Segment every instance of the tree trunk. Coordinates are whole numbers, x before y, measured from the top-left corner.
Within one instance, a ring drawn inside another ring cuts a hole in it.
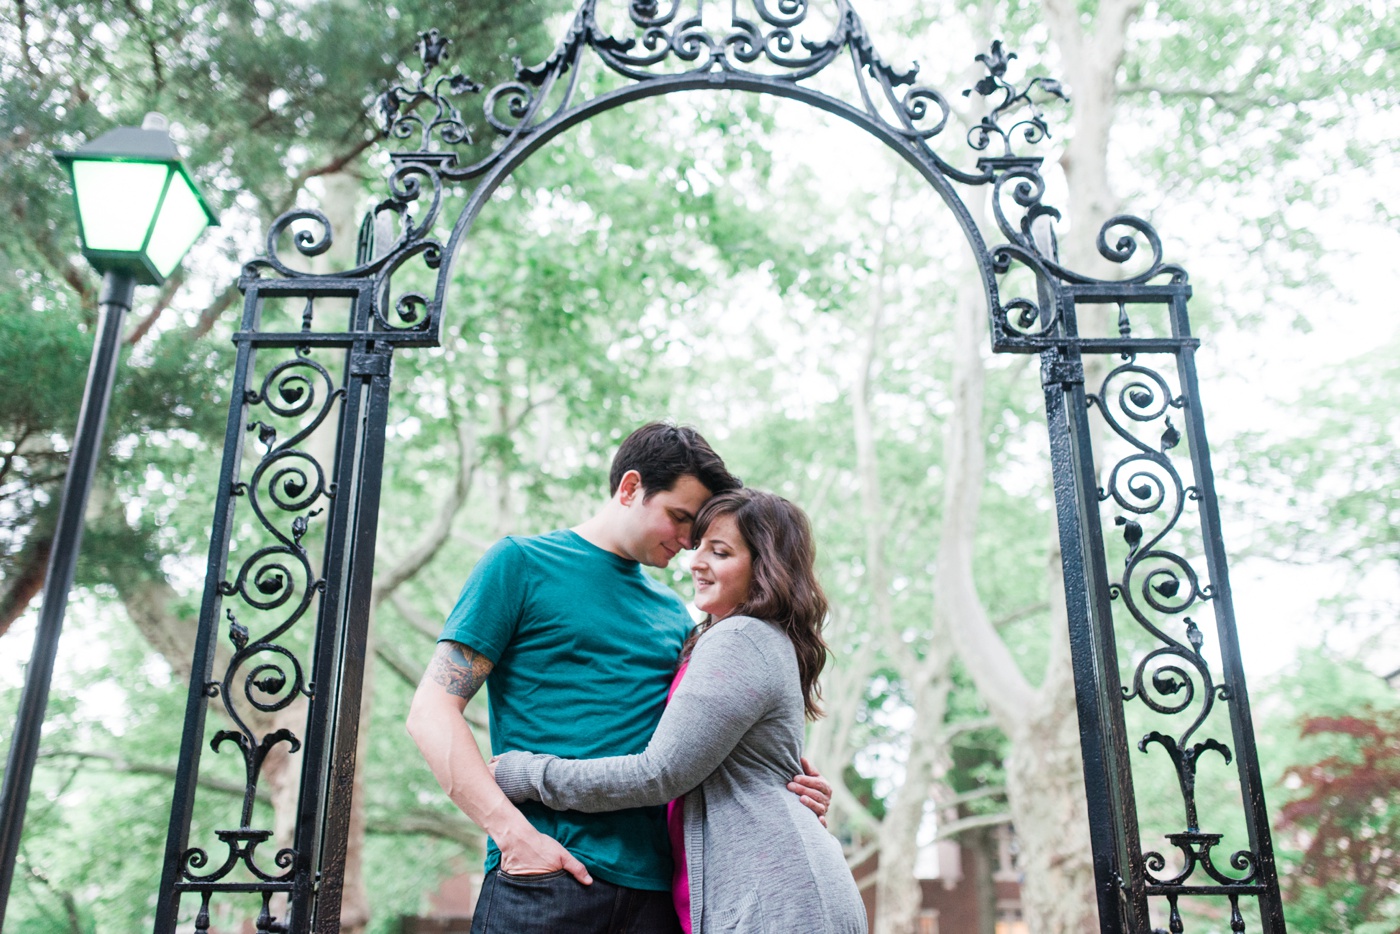
[[[54,536],[51,530],[46,533],[31,536],[20,556],[11,578],[5,582],[5,587],[0,593],[0,636],[4,635],[16,619],[24,613],[43,587]]]
[[[1032,931],[1059,934],[1090,934],[1099,930],[1081,751],[1072,669],[1068,657],[1067,618],[1058,549],[1051,555],[1051,624],[1056,627],[1043,680],[1034,706],[1017,732],[1011,735],[1011,752],[1006,764],[1008,799],[1020,845],[1019,869],[1022,873],[1022,909]]]
[[[879,865],[876,881],[876,934],[915,934],[921,903],[921,888],[914,874],[920,827],[934,769],[946,758],[943,728],[951,682],[949,654],[939,633],[943,627],[936,625],[925,659],[911,658],[904,668],[914,697],[914,719],[904,777],[878,828]],[[889,211],[874,270],[874,292],[851,395],[853,429],[866,541],[866,578],[871,596],[871,629],[876,632],[892,633],[894,618],[886,563],[887,511],[882,500],[871,402],[874,397],[874,380],[880,358],[887,307],[885,283],[887,254],[894,228],[894,210],[899,198],[899,175],[890,190]],[[941,601],[935,597],[935,617],[942,612]]]
[[[918,850],[917,838],[935,771],[946,764],[946,744],[940,741],[951,683],[951,668],[948,653],[940,649],[930,654],[915,676],[915,724],[903,782],[889,804],[878,834],[880,852],[877,885],[876,934],[917,934],[918,917],[922,906],[922,889],[914,871]]]

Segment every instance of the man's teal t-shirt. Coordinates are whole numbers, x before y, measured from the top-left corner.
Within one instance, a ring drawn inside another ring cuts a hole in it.
[[[693,622],[675,593],[645,575],[639,564],[593,545],[568,529],[531,537],[508,537],[495,544],[474,567],[440,637],[469,646],[495,662],[487,681],[492,754],[520,750],[578,759],[637,754],[644,751],[661,716],[683,642]],[[551,810],[536,801],[519,805],[533,826],[559,841],[595,875],[610,883],[645,890],[668,891],[672,876],[670,845],[662,806],[592,814]],[[488,842],[486,871],[497,868],[501,857],[493,840]]]

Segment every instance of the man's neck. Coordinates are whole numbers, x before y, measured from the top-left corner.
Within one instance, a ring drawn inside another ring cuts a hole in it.
[[[613,522],[606,508],[571,529],[587,542],[601,549],[625,558],[631,558],[623,550],[613,527]]]

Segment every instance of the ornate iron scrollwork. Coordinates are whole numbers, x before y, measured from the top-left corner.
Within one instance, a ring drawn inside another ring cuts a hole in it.
[[[1214,865],[1211,851],[1223,835],[1201,831],[1196,796],[1197,768],[1203,754],[1213,752],[1228,766],[1234,758],[1228,745],[1213,737],[1191,744],[1191,739],[1207,720],[1217,700],[1229,701],[1227,685],[1217,684],[1202,651],[1206,637],[1188,613],[1215,596],[1191,562],[1166,544],[1181,522],[1187,503],[1199,500],[1199,490],[1184,484],[1170,454],[1182,437],[1170,414],[1188,404],[1186,399],[1170,390],[1165,376],[1130,357],[1106,376],[1098,393],[1088,396],[1089,405],[1097,408],[1114,435],[1134,450],[1114,463],[1098,496],[1125,511],[1114,517],[1127,550],[1121,577],[1108,588],[1113,599],[1120,601],[1137,625],[1159,643],[1136,664],[1130,684],[1122,689],[1124,702],[1138,701],[1153,712],[1169,717],[1199,709],[1176,737],[1153,729],[1136,744],[1141,752],[1158,745],[1172,762],[1182,799],[1185,831],[1165,835],[1181,852],[1184,867],[1169,879],[1157,876],[1166,866],[1166,858],[1157,851],[1144,852],[1148,883],[1160,887],[1187,886],[1198,866],[1210,877],[1211,883],[1227,887],[1253,883],[1257,854],[1245,849],[1230,856],[1230,866],[1247,874],[1242,877],[1227,876]],[[1181,639],[1165,631],[1163,619],[1176,620],[1182,627]],[[1156,433],[1155,444],[1146,442],[1126,422]],[[1157,530],[1148,536],[1142,523],[1149,518],[1157,519]]]

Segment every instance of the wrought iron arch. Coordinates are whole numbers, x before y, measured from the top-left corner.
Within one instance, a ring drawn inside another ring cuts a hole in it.
[[[1147,222],[1127,214],[1108,219],[1098,234],[1098,251],[1110,263],[1128,264],[1144,243],[1150,254],[1137,272],[1105,281],[1068,269],[1059,262],[1038,156],[1017,152],[1050,136],[1040,103],[1065,95],[1057,82],[1036,76],[1019,87],[1006,77],[1011,55],[997,42],[977,57],[988,73],[967,93],[989,98],[987,114],[966,133],[976,169],[957,169],[929,144],[949,127],[949,99],[882,59],[848,0],[829,0],[830,15],[813,17],[812,0],[730,0],[717,18],[718,0],[628,0],[629,37],[600,27],[596,0],[584,0],[552,56],[488,91],[462,74],[439,74],[448,41],[434,30],[422,34],[417,80],[385,90],[376,104],[384,135],[418,146],[392,153],[387,196],[365,218],[353,269],[316,275],[278,254],[286,235],[303,259],[331,247],[330,222],[314,209],[289,211],[270,226],[265,254],[247,263],[239,282],[245,299],[205,587],[155,923],[157,934],[176,930],[184,894],[195,931],[210,929],[212,899],[242,893],[259,904],[258,932],[337,932],[355,759],[392,356],[397,347],[437,346],[453,262],[482,207],[515,169],[555,136],[609,108],[672,92],[723,89],[775,95],[815,106],[866,131],[898,153],[939,193],[965,234],[981,273],[994,351],[1040,354],[1065,581],[1100,926],[1112,934],[1148,934],[1153,906],[1173,934],[1184,931],[1180,898],[1222,899],[1232,932],[1247,930],[1240,899],[1255,899],[1264,934],[1285,931],[1197,385],[1185,270],[1164,261],[1161,239]],[[221,852],[189,839],[207,720],[217,698],[227,725],[211,738],[214,753],[237,748],[245,781],[237,827],[213,832]],[[1163,836],[1176,855],[1143,848],[1127,718],[1149,723],[1137,748],[1162,747],[1180,790],[1185,826]],[[255,820],[256,789],[273,749],[302,756],[295,838],[269,859],[256,853],[274,834]],[[1212,852],[1225,834],[1203,826],[1195,791],[1198,765],[1207,751],[1234,766],[1248,845],[1224,860]],[[483,93],[482,119],[498,140],[485,157],[462,165],[457,152],[472,136],[453,99]],[[991,186],[994,219],[1005,242],[989,248],[956,186]],[[845,58],[853,65],[854,103],[804,83]],[[445,244],[434,236],[447,185],[474,185]],[[1087,305],[1117,306],[1117,334],[1082,335],[1076,311]],[[394,278],[414,259],[436,274],[435,292],[395,291]],[[334,458],[327,467],[304,442],[331,418],[338,427]],[[998,279],[1018,265],[1034,277],[1036,293],[1003,300]],[[579,90],[584,66],[602,64],[618,83],[590,97]],[[1095,464],[1091,411],[1120,452],[1115,463]],[[1084,354],[1119,357],[1095,389],[1085,388]],[[1194,619],[1209,608],[1215,614],[1218,660]],[[306,705],[302,734],[265,718],[288,714],[296,703]],[[1217,707],[1228,717],[1229,742],[1195,734],[1217,728]],[[255,432],[262,456],[244,458],[243,439]],[[289,301],[301,311],[280,323]],[[393,243],[377,242],[395,224]]]

